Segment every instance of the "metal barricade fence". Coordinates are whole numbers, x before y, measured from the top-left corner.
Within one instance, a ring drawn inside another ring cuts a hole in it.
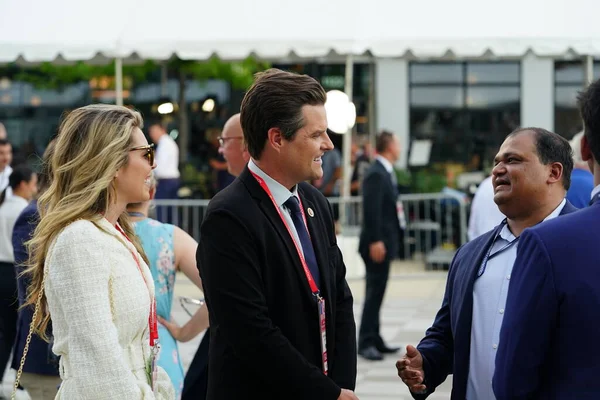
[[[154,200],[150,212],[150,216],[163,222],[167,222],[177,226],[188,233],[198,242],[200,238],[200,228],[205,215],[210,200],[206,199],[188,199],[166,200],[161,199],[159,200]]]
[[[434,193],[430,194],[405,194],[400,196],[406,221],[402,248],[403,258],[407,260],[418,260],[423,261],[427,269],[439,269],[448,267],[458,247],[467,242],[467,215],[468,203],[465,197],[452,193]]]
[[[447,267],[456,251],[456,249],[467,241],[467,201],[462,197],[453,193],[435,193],[431,194],[405,194],[400,196],[406,222],[399,257],[406,260],[423,261],[427,269],[435,269]],[[178,226],[198,241],[200,236],[200,227],[210,200],[154,200],[150,216]],[[359,236],[362,222],[362,196],[354,197],[334,197],[328,198],[335,216],[338,220],[344,236]]]

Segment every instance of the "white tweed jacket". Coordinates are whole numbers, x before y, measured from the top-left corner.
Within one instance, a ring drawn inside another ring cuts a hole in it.
[[[150,271],[133,246],[106,219],[102,218],[95,223],[85,220],[79,220],[69,225],[60,233],[52,244],[46,258],[46,274],[45,289],[52,322],[54,339],[53,352],[60,356],[60,375],[63,381],[56,399],[74,400],[127,399],[174,399],[175,395],[172,385],[165,370],[159,369],[156,394],[152,391],[148,374],[151,361],[151,353],[148,322],[150,309],[149,291],[131,251],[137,255],[150,288],[154,293],[154,285]]]

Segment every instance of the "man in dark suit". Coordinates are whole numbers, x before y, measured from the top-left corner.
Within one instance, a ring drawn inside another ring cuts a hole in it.
[[[322,177],[321,156],[333,147],[327,133],[327,120],[324,106],[326,95],[323,89],[313,78],[272,69],[259,74],[242,101],[241,122],[251,161],[236,180],[212,199],[202,226],[198,254],[198,262],[210,315],[211,336],[210,341],[208,399],[219,400],[244,398],[277,399],[357,399],[353,392],[356,378],[356,346],[353,298],[345,279],[346,269],[337,245],[331,206],[319,191],[305,182]]]
[[[397,137],[393,134],[385,131],[378,135],[376,142],[377,155],[373,164],[366,172],[363,182],[363,224],[359,244],[359,251],[364,261],[366,269],[366,285],[365,298],[359,333],[358,352],[361,356],[369,360],[383,360],[383,354],[397,352],[400,348],[387,346],[380,335],[380,311],[388,281],[390,264],[397,254],[400,240],[400,225],[398,214],[397,202],[398,198],[397,181],[393,165],[400,157],[400,146]]]
[[[493,173],[494,199],[500,210],[507,218],[497,227],[459,248],[451,264],[442,305],[431,328],[427,329],[426,336],[417,347],[407,346],[407,353],[397,364],[398,373],[415,399],[424,399],[452,373],[453,377],[452,399],[494,399],[491,382],[494,374],[494,362],[499,343],[500,330],[502,319],[510,314],[505,308],[508,287],[514,284],[511,271],[516,257],[516,248],[522,244],[521,233],[527,228],[556,217],[577,210],[564,198],[569,187],[573,161],[570,145],[563,137],[540,128],[524,128],[512,132],[504,142],[495,158]]]
[[[600,399],[600,347],[597,342],[600,336],[600,322],[598,316],[600,305],[600,255],[598,239],[600,235],[600,205],[596,198],[600,188],[600,83],[595,80],[578,98],[585,131],[581,149],[583,160],[587,161],[594,172],[594,204],[577,212],[528,230],[523,234],[513,272],[513,278],[508,294],[506,313],[500,336],[500,346],[496,360],[496,372],[493,385],[497,399]]]
[[[219,142],[220,146],[219,151],[223,156],[227,163],[229,173],[236,177],[240,175],[246,166],[250,157],[243,139],[243,133],[240,120],[240,114],[238,113],[228,119],[223,128]],[[210,328],[208,328],[203,337],[200,343],[196,353],[190,364],[185,377],[181,400],[202,400],[206,399],[208,379],[208,360],[210,337]]]

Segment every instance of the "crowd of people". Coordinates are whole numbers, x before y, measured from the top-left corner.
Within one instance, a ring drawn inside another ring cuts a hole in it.
[[[15,390],[22,385],[33,399],[234,399],[238,398],[356,400],[357,356],[376,361],[401,349],[383,341],[380,329],[380,313],[392,259],[396,256],[404,222],[394,167],[401,154],[397,136],[385,131],[377,135],[375,159],[361,173],[364,221],[358,251],[366,264],[365,301],[357,339],[352,294],[346,280],[346,268],[337,241],[335,211],[325,198],[337,173],[324,167],[328,159],[336,160],[325,111],[326,93],[312,77],[272,69],[259,73],[243,99],[240,112],[227,121],[218,140],[221,153],[234,180],[211,200],[201,226],[199,243],[178,227],[150,217],[153,198],[173,198],[180,181],[175,144],[160,125],[150,125],[148,143],[140,114],[123,106],[91,105],[76,109],[63,118],[57,136],[48,146],[39,175],[25,165],[11,167],[11,144],[0,138],[0,364],[3,370],[11,357],[17,376]],[[458,250],[450,267],[443,304],[418,346],[408,345],[395,368],[414,399],[425,399],[452,374],[452,399],[599,398],[596,340],[600,332],[593,310],[600,306],[600,276],[592,266],[599,262],[595,221],[600,218],[600,84],[598,80],[581,93],[578,100],[585,127],[574,161],[572,145],[556,133],[534,126],[510,132],[496,155],[486,195],[498,207],[498,220]],[[206,302],[184,326],[177,325],[171,318],[175,280],[179,270],[204,292]],[[189,340],[207,330],[186,375],[176,342]],[[568,191],[585,175],[573,172],[586,166],[596,187],[571,198]],[[592,203],[575,206],[573,199],[587,196]]]

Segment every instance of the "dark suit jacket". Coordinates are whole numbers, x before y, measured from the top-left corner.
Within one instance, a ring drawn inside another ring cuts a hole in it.
[[[433,392],[437,386],[444,382],[449,374],[453,374],[453,385],[451,398],[457,400],[464,400],[466,396],[469,368],[473,303],[473,288],[477,272],[498,231],[502,228],[501,224],[493,230],[478,237],[459,248],[450,266],[445,293],[442,305],[436,316],[434,323],[427,331],[425,337],[417,347],[423,356],[426,385],[428,390],[426,395],[412,395],[417,399],[423,399]],[[565,215],[578,210],[567,201],[560,214]],[[520,239],[519,250],[524,240]],[[510,289],[514,283],[511,278]],[[546,221],[543,225],[553,222]]]
[[[503,325],[501,330],[493,388],[498,399],[600,399],[600,317],[600,203],[596,203],[570,215],[542,224],[523,233],[512,273]]]
[[[18,277],[25,268],[22,264],[27,261],[28,255],[24,243],[30,239],[40,218],[37,211],[37,202],[33,201],[24,209],[17,219],[14,227],[12,240],[16,267],[19,305],[24,304],[29,280],[27,276]],[[58,376],[58,358],[51,352],[51,345],[41,339],[36,335],[32,335],[29,349],[24,368],[24,372],[54,376]],[[17,325],[17,333],[13,349],[12,368],[18,369],[23,352],[33,315],[33,306],[19,310]],[[51,326],[46,335],[51,336]]]
[[[364,178],[362,187],[363,195],[363,224],[360,236],[359,247],[359,251],[365,258],[369,253],[369,244],[379,241],[383,241],[386,248],[386,259],[392,259],[398,254],[400,238],[400,228],[397,211],[397,206],[398,190],[392,185],[391,177],[381,162],[376,160],[367,171]]]
[[[342,388],[354,390],[356,377],[356,330],[353,312],[353,298],[345,279],[346,269],[336,239],[331,208],[326,199],[318,190],[306,183],[299,184],[299,191],[320,270],[322,295],[326,301],[327,343],[329,362],[329,376],[325,376],[322,371],[317,303],[311,292],[293,241],[269,197],[246,168],[239,178],[212,199],[202,226],[197,258],[210,317],[211,332],[209,356],[209,378],[207,398],[211,400],[251,399],[337,399]],[[306,211],[310,206],[314,212],[314,218]]]

